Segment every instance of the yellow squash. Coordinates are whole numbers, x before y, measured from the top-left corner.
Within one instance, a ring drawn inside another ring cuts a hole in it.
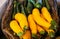
[[[37,27],[35,21],[34,23],[34,18],[33,20],[32,14],[29,14],[28,18],[29,26],[31,30],[32,34],[32,38],[33,37],[37,34]]]
[[[16,33],[17,33],[18,36],[22,36],[23,35],[23,31],[22,30],[18,24],[16,20],[12,20],[10,23],[10,28]]]
[[[22,39],[31,39],[31,34],[29,30],[27,30],[23,36],[19,38]]]
[[[45,34],[45,31],[41,26],[37,25],[37,29],[40,34],[43,35]]]
[[[42,13],[45,19],[50,23],[51,23],[52,19],[52,18],[47,8],[45,7],[44,6],[41,10]]]
[[[26,31],[24,30],[28,29],[28,24],[27,19],[25,15],[21,13],[17,13],[15,16],[15,18],[19,23],[23,31]]]
[[[40,13],[38,9],[36,8],[34,8],[32,12],[33,17],[36,23],[40,25],[45,28],[48,28],[49,29],[51,25],[51,24],[46,21],[45,19],[40,16]]]

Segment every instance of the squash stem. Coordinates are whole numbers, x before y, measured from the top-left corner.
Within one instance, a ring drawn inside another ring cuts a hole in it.
[[[38,39],[38,36],[36,34],[32,34],[32,36],[34,39]]]
[[[55,35],[55,33],[54,32],[50,32],[48,33],[49,37],[53,38]]]
[[[17,34],[20,38],[24,33],[23,32],[20,32]]]
[[[40,31],[40,34],[43,35],[45,34],[45,31]]]

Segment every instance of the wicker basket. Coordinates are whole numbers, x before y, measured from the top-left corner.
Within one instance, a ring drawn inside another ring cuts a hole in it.
[[[20,39],[16,36],[12,34],[14,34],[12,30],[10,29],[9,24],[9,23],[11,19],[12,11],[13,3],[12,5],[13,0],[9,0],[7,7],[5,11],[2,16],[2,21],[1,26],[2,24],[1,28],[3,32],[8,39]],[[59,23],[59,19],[57,11],[57,7],[56,0],[49,0],[49,3],[51,7],[52,11],[51,16],[52,14],[52,18],[57,22],[57,25]]]

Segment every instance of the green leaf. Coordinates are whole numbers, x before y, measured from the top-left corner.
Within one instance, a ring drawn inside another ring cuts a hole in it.
[[[56,31],[57,31],[57,27],[58,27],[56,22],[53,20],[51,21],[51,25],[50,29],[52,29]]]
[[[47,5],[45,4],[45,0],[42,0],[42,6],[43,6]]]
[[[51,22],[52,25],[56,25],[56,23],[53,19]]]
[[[46,6],[49,11],[50,7],[48,1],[49,0],[45,0]]]
[[[13,3],[12,15],[12,19],[14,19],[14,17],[17,12],[16,5],[17,7],[17,2],[18,1],[14,0]]]
[[[41,8],[42,7],[40,3],[36,3],[35,6],[37,8]]]
[[[25,14],[25,10],[22,4],[21,5],[21,13]]]
[[[13,3],[14,5],[14,9],[16,6],[16,1],[14,1]]]
[[[28,13],[32,13],[31,12],[33,8],[33,5],[28,1],[27,10]]]
[[[27,0],[30,2],[34,5],[35,5],[35,0]]]

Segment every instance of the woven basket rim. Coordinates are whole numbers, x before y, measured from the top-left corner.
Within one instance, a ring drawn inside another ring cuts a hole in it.
[[[12,7],[11,8],[13,0],[8,0],[8,3],[4,12],[3,11],[2,20],[1,27],[2,31],[6,37],[9,36],[5,34],[9,34],[4,32],[5,30],[3,30],[4,21],[7,14],[8,14],[7,11],[9,11]],[[13,38],[12,35],[11,37]],[[7,32],[8,31],[6,31],[6,32]],[[9,39],[9,38],[8,37],[8,39]]]

